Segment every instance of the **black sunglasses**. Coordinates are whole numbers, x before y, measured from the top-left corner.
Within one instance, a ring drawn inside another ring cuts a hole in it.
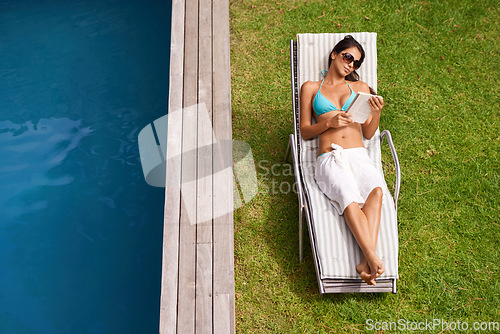
[[[354,68],[357,69],[361,66],[361,61],[359,60],[355,60],[353,55],[349,53],[345,52],[340,54],[342,55],[344,61],[349,64],[353,62],[354,62]]]

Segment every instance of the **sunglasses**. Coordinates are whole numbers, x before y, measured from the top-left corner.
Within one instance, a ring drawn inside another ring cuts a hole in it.
[[[343,53],[341,53],[343,60],[348,64],[354,62],[354,68],[357,69],[361,66],[361,61],[359,60],[355,60],[353,55],[349,53],[345,52]]]

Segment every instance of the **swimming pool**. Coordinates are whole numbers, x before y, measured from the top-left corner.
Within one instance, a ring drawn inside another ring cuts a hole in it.
[[[142,172],[136,136],[143,127],[167,113],[171,1],[117,0],[13,0],[0,2],[0,220],[0,333],[158,333],[161,279],[161,260],[163,225],[164,189],[147,186]]]

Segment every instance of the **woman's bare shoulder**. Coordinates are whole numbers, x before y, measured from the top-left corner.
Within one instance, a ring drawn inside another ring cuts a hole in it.
[[[320,82],[318,81],[307,81],[303,83],[301,87],[301,90],[305,92],[317,91],[319,88]]]
[[[369,93],[370,91],[370,87],[365,82],[361,81],[355,81],[353,82],[349,81],[349,83],[353,89],[357,92],[364,92]]]

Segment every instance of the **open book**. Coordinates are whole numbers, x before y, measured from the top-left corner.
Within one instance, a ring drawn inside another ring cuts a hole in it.
[[[355,122],[362,124],[366,121],[371,113],[371,108],[368,101],[371,97],[377,95],[374,95],[362,92],[358,92],[355,97],[353,101],[349,107],[346,112],[352,114],[351,119]]]

